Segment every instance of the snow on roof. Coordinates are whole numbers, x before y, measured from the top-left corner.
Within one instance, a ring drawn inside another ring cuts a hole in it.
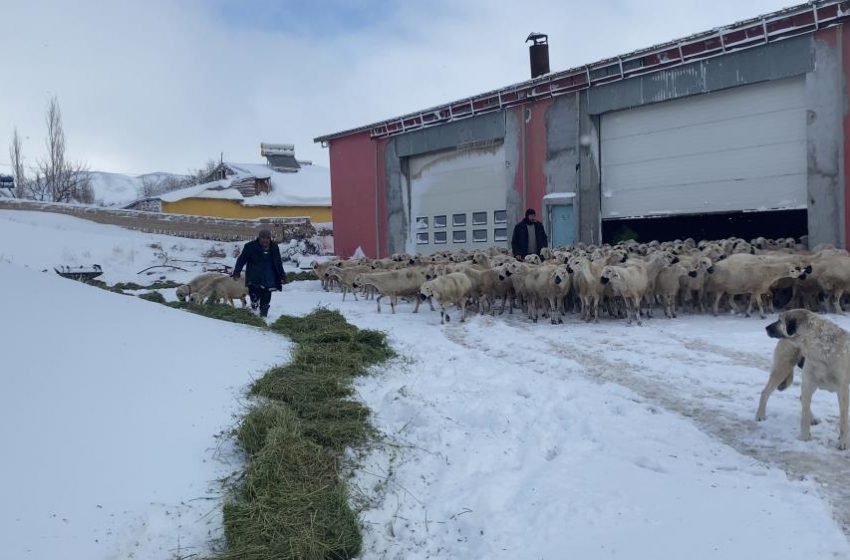
[[[298,172],[276,172],[263,163],[249,164],[225,162],[226,166],[236,173],[226,179],[214,181],[164,194],[159,198],[166,202],[174,202],[188,198],[213,198],[239,200],[246,206],[331,206],[330,173],[328,168],[314,165],[303,165]],[[262,193],[252,197],[244,197],[236,188],[230,188],[232,182],[252,177],[271,180],[271,193]]]
[[[230,180],[219,180],[169,192],[159,196],[160,200],[167,202],[174,202],[190,198],[220,199],[235,200],[243,200],[243,196],[236,188],[230,188]]]
[[[543,200],[555,201],[571,199],[576,197],[576,192],[553,192],[555,193],[550,193],[544,196]]]
[[[260,167],[270,174],[272,190],[269,194],[264,193],[245,199],[244,206],[331,206],[331,197],[330,174],[329,168],[315,165],[303,165],[298,172],[278,172],[260,164],[249,166],[253,168]]]

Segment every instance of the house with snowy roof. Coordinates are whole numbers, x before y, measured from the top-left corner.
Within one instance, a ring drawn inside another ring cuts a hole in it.
[[[332,221],[331,204],[330,175],[328,168],[295,158],[293,145],[261,144],[261,154],[266,157],[268,163],[236,163],[223,161],[207,177],[203,183],[190,187],[169,192],[159,196],[162,213],[180,214],[240,219],[251,219],[269,217],[308,217],[312,223],[328,223]]]

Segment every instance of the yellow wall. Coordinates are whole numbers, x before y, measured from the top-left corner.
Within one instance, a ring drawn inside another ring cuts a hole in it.
[[[313,223],[332,222],[331,207],[301,206],[297,207],[273,206],[243,206],[239,201],[222,199],[187,198],[176,202],[162,202],[162,212],[167,213],[238,219],[253,219],[267,217],[291,217],[308,216]]]

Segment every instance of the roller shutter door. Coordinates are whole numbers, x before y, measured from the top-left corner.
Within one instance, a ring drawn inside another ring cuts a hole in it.
[[[415,253],[428,254],[445,250],[474,250],[495,246],[505,246],[508,239],[506,219],[506,200],[509,178],[503,142],[484,146],[446,151],[411,157],[408,163],[408,177],[411,223],[408,250]]]
[[[602,219],[681,214],[806,208],[807,199],[806,122],[804,79],[800,77],[747,86],[605,114],[601,118]]]

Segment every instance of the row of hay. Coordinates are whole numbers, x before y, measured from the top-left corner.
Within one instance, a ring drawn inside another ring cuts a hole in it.
[[[283,316],[271,325],[271,329],[292,339],[296,344],[290,364],[272,369],[252,385],[250,392],[256,399],[256,406],[246,415],[237,431],[237,438],[248,457],[246,471],[224,506],[226,550],[217,559],[347,559],[359,554],[362,542],[357,517],[349,505],[348,488],[339,473],[343,449],[364,444],[372,434],[367,409],[353,399],[353,378],[365,373],[369,367],[393,356],[384,333],[359,329],[349,324],[339,312],[320,309],[304,317]]]

